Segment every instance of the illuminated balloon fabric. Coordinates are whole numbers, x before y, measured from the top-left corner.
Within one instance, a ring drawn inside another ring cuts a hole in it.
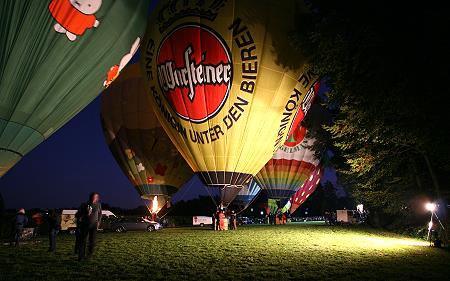
[[[290,202],[290,208],[289,210],[291,214],[295,212],[298,208],[299,206],[303,204],[316,189],[318,185],[323,174],[323,170],[319,165],[313,172],[310,176],[309,178],[297,192],[291,197]]]
[[[269,214],[277,214],[279,210],[280,206],[280,201],[272,198],[268,198],[267,204],[269,212]]]
[[[242,211],[246,209],[251,203],[259,193],[261,189],[254,180],[248,185],[243,187],[239,192],[235,198],[232,203],[233,207],[237,207],[239,211]]]
[[[314,139],[309,138],[305,138],[300,143],[290,143],[286,142],[274,155],[272,159],[267,163],[255,177],[254,179],[267,194],[268,198],[279,199],[289,199],[308,178],[315,169],[319,162],[314,155],[315,153],[310,147],[314,144]],[[282,202],[282,206],[287,202]],[[299,127],[298,130],[303,129]]]
[[[153,109],[149,106],[148,95],[144,90],[140,68],[138,64],[134,64],[125,68],[117,79],[101,94],[101,115],[106,139],[111,151],[119,165],[132,183],[142,198],[153,200],[154,195],[158,196],[158,206],[162,207],[172,194],[176,192],[193,174],[190,168],[167,136],[154,114]]]
[[[143,45],[143,58],[141,62],[152,104],[165,130],[194,171],[201,175],[202,180],[209,186],[224,186],[229,194],[228,203],[240,190],[234,186],[242,186],[262,168],[286,139],[293,117],[307,97],[307,93],[316,80],[316,76],[309,71],[305,59],[300,52],[293,47],[288,35],[296,26],[296,18],[301,17],[303,1],[265,1],[235,0],[208,0],[204,1],[161,1],[150,18]]]
[[[144,34],[148,3],[146,0],[80,0],[76,1],[62,0],[33,0],[29,1],[1,0],[0,6],[0,176],[5,173],[26,154],[50,136],[81,110],[101,92],[107,71],[114,65],[120,63],[135,41]]]
[[[291,205],[291,201],[289,198],[289,200],[284,206],[281,210],[282,213],[285,213],[289,212]]]

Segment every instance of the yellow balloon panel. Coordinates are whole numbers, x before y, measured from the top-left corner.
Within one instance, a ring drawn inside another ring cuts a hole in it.
[[[161,1],[150,18],[143,46],[141,62],[151,103],[166,132],[194,171],[200,174],[205,183],[212,185],[242,185],[258,172],[284,142],[289,131],[293,117],[303,102],[308,91],[317,79],[309,70],[305,59],[289,40],[289,35],[296,27],[295,20],[307,11],[300,1],[253,1],[247,0],[223,1]]]

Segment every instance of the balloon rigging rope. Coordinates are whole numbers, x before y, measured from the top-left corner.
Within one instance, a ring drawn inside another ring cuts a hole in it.
[[[206,189],[209,195],[213,202],[217,209],[218,206],[216,201],[212,195],[208,187],[204,185],[203,184],[203,188]]]

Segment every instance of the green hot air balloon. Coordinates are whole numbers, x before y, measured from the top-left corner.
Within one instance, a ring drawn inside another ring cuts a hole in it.
[[[99,94],[104,86],[108,84],[131,58],[138,46],[145,29],[149,1],[140,0],[1,0],[0,6],[0,177],[4,174],[26,154],[50,136],[81,110]]]
[[[156,213],[169,201],[171,196],[187,181],[193,176],[193,172],[164,131],[149,103],[149,97],[144,88],[144,83],[138,63],[126,67],[121,74],[102,94],[101,104],[102,108],[101,113],[103,126],[106,140],[112,153],[120,167],[143,199],[152,200],[151,212]]]

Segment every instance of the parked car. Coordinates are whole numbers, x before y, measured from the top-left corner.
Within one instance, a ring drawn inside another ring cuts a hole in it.
[[[161,224],[157,222],[148,220],[143,218],[121,218],[111,223],[111,230],[119,233],[129,231],[149,231],[149,232],[157,230],[161,230],[162,228]]]
[[[248,217],[238,217],[237,220],[238,224],[241,225],[245,225],[252,224],[254,223],[252,219]]]

